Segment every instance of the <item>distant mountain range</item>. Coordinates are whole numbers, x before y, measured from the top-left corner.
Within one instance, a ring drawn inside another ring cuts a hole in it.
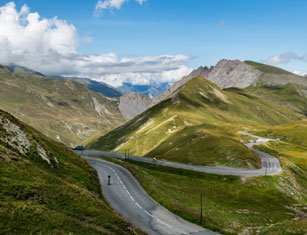
[[[123,94],[132,92],[139,93],[149,96],[150,98],[154,98],[158,96],[169,88],[172,85],[169,83],[163,83],[157,84],[159,83],[154,83],[147,85],[136,85],[129,83],[123,83],[123,85],[119,87],[118,86],[118,90],[122,92]]]
[[[70,80],[54,79],[43,76],[25,68],[15,67],[14,71],[5,66],[0,66],[0,108],[9,112],[23,121],[37,129],[52,139],[62,142],[69,146],[73,145],[80,144],[87,138],[99,133],[103,134],[126,121],[118,108],[119,103],[118,99],[107,97],[99,93],[91,91],[85,86],[79,83]]]
[[[74,77],[70,77],[69,77],[56,76],[51,78],[54,78],[67,80],[71,80],[82,84],[86,86],[89,90],[103,94],[105,96],[109,97],[114,98],[122,96],[122,93],[115,88],[105,83],[95,81],[87,78]]]

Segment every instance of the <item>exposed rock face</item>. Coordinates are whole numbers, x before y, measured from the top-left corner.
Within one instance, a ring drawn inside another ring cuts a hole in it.
[[[241,88],[245,88],[257,82],[258,78],[262,75],[262,72],[245,63],[238,60],[221,60],[209,71],[207,75],[207,79],[217,84],[221,88],[225,89],[226,88],[234,87]]]
[[[126,120],[129,120],[140,114],[146,110],[152,105],[152,101],[148,96],[141,94],[133,92],[124,95],[120,97],[119,110]]]
[[[3,115],[3,111],[0,110],[0,128],[1,126],[0,133],[0,142],[4,143],[9,146],[20,154],[24,156],[32,149],[32,150],[36,151],[39,156],[50,165],[51,163],[50,159],[47,154],[45,150],[39,143],[34,140],[30,140],[28,135],[16,124],[12,122]]]

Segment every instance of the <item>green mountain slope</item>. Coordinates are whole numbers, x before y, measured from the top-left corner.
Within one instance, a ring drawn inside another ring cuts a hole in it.
[[[0,69],[0,108],[9,112],[53,139],[69,145],[74,145],[79,144],[88,137],[100,133],[105,133],[115,127],[124,122],[124,120],[118,109],[118,101],[88,90],[85,86],[75,82],[66,80],[49,79],[44,77],[35,76],[31,76],[26,73],[21,73],[11,72],[2,66]]]
[[[7,113],[0,110],[0,228],[1,234],[129,234],[138,233],[126,222],[121,219],[105,202],[101,197],[99,182],[94,170],[89,167],[86,162],[68,149],[63,145],[48,138],[26,125]]]
[[[293,107],[298,106],[305,109],[307,99],[297,93],[288,95],[288,103],[294,106],[290,109],[283,99],[284,95],[274,94],[267,88],[261,87],[262,93],[256,87],[244,89],[233,89],[221,90],[216,85],[201,77],[197,77],[189,81],[177,90],[172,97],[158,104],[134,119],[93,142],[88,146],[96,149],[122,151],[129,149],[131,154],[153,157],[188,163],[214,165],[223,165],[245,167],[259,167],[259,158],[255,155],[240,142],[238,131],[245,129],[252,129],[260,126],[264,127],[296,121],[304,117],[300,112],[294,111]],[[286,92],[287,87],[280,87],[279,93]]]

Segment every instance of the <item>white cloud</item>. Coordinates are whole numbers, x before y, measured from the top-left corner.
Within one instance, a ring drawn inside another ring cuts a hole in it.
[[[104,10],[111,9],[120,9],[122,5],[130,1],[128,0],[99,0],[96,4],[94,14],[96,17],[101,15],[101,14]],[[142,5],[146,0],[135,0],[138,4]]]
[[[299,55],[293,52],[286,52],[281,54],[272,56],[268,58],[265,62],[272,65],[284,64],[288,63],[292,60],[298,60],[307,62],[307,54]]]
[[[192,72],[192,69],[184,65],[178,67],[171,70],[159,70],[147,72],[146,71],[138,72],[116,73],[110,73],[103,75],[97,76],[99,77],[92,76],[93,79],[98,81],[105,82],[112,85],[117,87],[122,85],[125,81],[126,82],[134,84],[144,85],[164,83],[166,82],[173,83],[183,77]]]
[[[41,19],[38,12],[30,13],[28,8],[25,4],[18,13],[13,2],[12,2],[0,7],[0,41],[1,51],[4,50],[0,55],[0,60],[2,63],[9,62],[15,59],[22,58],[27,54],[46,56],[50,53],[56,53],[66,55],[76,52],[77,39],[75,27],[55,17],[51,19]]]
[[[293,73],[298,75],[301,76],[306,76],[307,74],[307,72],[297,71],[293,71]]]
[[[70,76],[87,77],[114,85],[120,85],[124,82],[130,82],[136,84],[144,84],[164,82],[173,82],[192,71],[186,65],[190,58],[185,55],[171,55],[128,57],[118,57],[115,53],[99,54],[79,54],[77,49],[79,42],[90,43],[93,38],[86,36],[80,39],[74,26],[56,17],[49,19],[44,19],[36,12],[30,12],[29,8],[25,5],[18,11],[14,3],[10,2],[0,8],[0,64],[8,64],[12,63],[27,67],[49,75],[63,75]]]

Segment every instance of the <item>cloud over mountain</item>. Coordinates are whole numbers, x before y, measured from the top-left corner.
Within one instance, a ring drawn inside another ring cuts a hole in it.
[[[119,86],[124,82],[128,82],[136,84],[148,84],[154,82],[173,82],[192,71],[186,65],[190,59],[188,56],[179,54],[175,55],[120,57],[113,53],[99,54],[81,54],[77,52],[81,42],[91,43],[92,38],[80,38],[74,25],[67,22],[56,17],[49,19],[42,18],[38,12],[31,12],[28,6],[24,5],[20,10],[16,9],[16,5],[12,2],[0,7],[0,49],[1,47],[0,60],[0,64],[8,64],[12,63],[31,68],[46,74],[58,74],[70,76],[83,76],[106,82],[110,84]],[[119,6],[126,1],[118,1]],[[144,1],[138,0],[140,4]],[[116,1],[109,1],[115,3]]]
[[[272,56],[268,58],[265,62],[267,62],[269,64],[276,65],[289,63],[292,60],[296,60],[303,61],[307,62],[307,53],[306,53],[302,55],[298,55],[297,53],[291,52],[286,52],[284,53],[280,53],[282,54]]]

